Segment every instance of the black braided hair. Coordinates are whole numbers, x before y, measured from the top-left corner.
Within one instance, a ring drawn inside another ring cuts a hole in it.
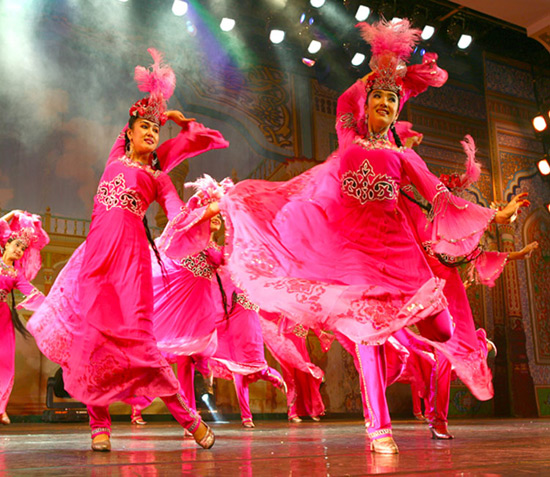
[[[234,309],[232,305],[231,310],[228,309],[228,305],[227,296],[224,289],[223,284],[219,275],[217,271],[214,273],[216,274],[216,278],[221,295],[222,299],[222,302],[224,310],[224,315],[225,319],[228,319],[229,317],[230,312]]]
[[[161,270],[163,277],[166,282],[166,270],[158,249],[153,239],[152,234],[148,225],[148,221],[146,215],[143,218],[143,223],[145,228],[147,239],[154,253]],[[152,169],[161,171],[160,163],[158,159],[156,152],[153,152],[152,155],[153,156],[152,163]]]
[[[432,208],[431,204],[425,204],[408,195],[402,188],[399,193],[410,201],[414,203],[429,213]],[[395,128],[395,123],[391,123],[390,130],[393,136],[395,144],[399,147],[403,147],[403,144]]]
[[[163,263],[159,252],[153,239],[151,231],[148,225],[148,221],[146,216],[143,216],[143,222],[148,242],[153,250],[158,263],[161,268],[162,273],[164,278],[166,278],[165,268]],[[151,167],[155,170],[161,170],[160,162],[159,161],[156,152],[152,153],[153,158],[151,163]],[[128,129],[131,129],[138,118],[137,116],[130,116],[128,123]],[[128,152],[130,151],[130,141],[127,134],[127,129],[125,135],[125,151]]]
[[[398,148],[399,147],[403,147],[403,144],[395,128],[395,122],[393,122],[390,127],[390,132],[391,130],[394,140],[394,141]]]
[[[15,306],[15,297],[13,289],[11,291],[11,297],[12,301],[10,309],[11,309],[11,316],[13,325],[16,330],[26,339],[30,337],[30,334],[21,320]]]

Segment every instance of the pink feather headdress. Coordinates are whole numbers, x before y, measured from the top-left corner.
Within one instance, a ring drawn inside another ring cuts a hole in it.
[[[442,86],[446,81],[448,76],[446,71],[436,65],[437,54],[425,53],[422,64],[407,66],[406,64],[420,39],[421,31],[411,27],[409,20],[405,19],[395,22],[390,22],[382,20],[371,25],[363,22],[357,24],[362,37],[371,47],[372,55],[369,65],[372,70],[366,81],[366,87],[367,93],[374,89],[388,90],[397,93],[400,99],[400,110],[409,98],[417,95],[426,90],[428,86]]]
[[[130,109],[130,116],[134,116],[146,119],[163,126],[167,119],[166,115],[167,103],[174,91],[176,83],[176,78],[174,72],[171,67],[163,63],[163,56],[160,52],[153,48],[146,50],[150,53],[153,59],[153,64],[148,68],[141,66],[136,66],[134,76],[136,82],[140,91],[150,93],[148,96],[136,102]]]

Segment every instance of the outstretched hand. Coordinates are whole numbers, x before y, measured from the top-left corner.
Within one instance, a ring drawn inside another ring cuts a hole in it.
[[[531,258],[530,257],[533,251],[539,247],[539,243],[536,241],[534,241],[525,246],[523,249],[517,252],[510,252],[508,256],[509,260],[519,260]]]
[[[536,241],[530,243],[526,246],[519,252],[522,256],[522,258],[530,258],[531,255],[533,251],[539,247],[539,243]]]
[[[192,122],[197,120],[194,118],[186,118],[183,113],[177,110],[170,110],[166,112],[166,116],[171,120],[177,124],[178,126],[183,127],[188,123]]]
[[[530,201],[527,198],[528,194],[526,191],[515,196],[502,210],[498,211],[495,217],[495,222],[498,224],[508,224],[512,222],[516,219],[521,207],[527,207],[530,205]]]

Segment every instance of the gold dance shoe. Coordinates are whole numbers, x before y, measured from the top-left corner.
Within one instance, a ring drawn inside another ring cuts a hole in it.
[[[297,416],[293,416],[295,417],[289,418],[289,422],[292,423],[301,423],[302,421],[303,420],[299,417]]]
[[[201,422],[198,427],[197,430],[193,433],[193,437],[199,446],[205,449],[209,449],[213,446],[215,441],[215,437],[213,432],[209,426],[205,423]]]
[[[388,436],[378,439],[372,440],[370,446],[371,451],[376,453],[383,454],[398,454],[399,452],[397,445],[394,440],[392,436]]]
[[[93,451],[100,452],[107,452],[111,451],[110,436],[106,434],[100,434],[93,437],[91,447]]]
[[[7,425],[11,424],[11,421],[7,413],[5,411],[0,417],[0,421],[3,425]]]
[[[243,421],[242,424],[243,427],[249,429],[255,428],[255,426],[252,420],[246,420],[248,421]]]

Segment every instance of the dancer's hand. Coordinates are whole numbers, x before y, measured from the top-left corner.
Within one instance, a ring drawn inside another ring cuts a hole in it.
[[[166,112],[166,116],[171,120],[177,124],[178,126],[183,127],[184,127],[187,123],[192,122],[197,120],[194,118],[186,118],[183,113],[177,110],[170,110]]]
[[[527,207],[530,205],[530,201],[527,199],[528,193],[524,192],[517,195],[505,206],[503,210],[498,211],[495,217],[495,222],[498,224],[508,224],[512,222],[516,219],[519,212],[520,207]]]
[[[509,260],[515,260],[526,259],[530,258],[531,255],[533,251],[539,247],[539,243],[536,241],[530,243],[521,250],[518,252],[511,252],[509,255]]]
[[[2,217],[0,219],[5,221],[9,223],[13,218],[16,214],[20,214],[24,213],[23,211],[18,209],[14,209]]]

